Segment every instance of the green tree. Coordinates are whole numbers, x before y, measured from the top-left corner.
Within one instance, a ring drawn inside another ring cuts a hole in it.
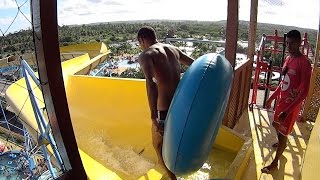
[[[268,61],[272,60],[273,62],[273,66],[276,66],[281,67],[282,65],[282,54],[278,53],[273,56],[272,55],[271,51],[266,51],[264,54],[264,58]]]
[[[119,51],[125,53],[129,53],[131,48],[132,48],[132,45],[127,42],[123,42],[125,43],[121,43],[121,45],[119,47]]]
[[[175,36],[182,38],[188,38],[192,37],[197,38],[201,38],[204,36],[209,39],[216,40],[225,39],[225,21],[216,22],[182,21],[181,21],[156,21],[152,22],[138,22],[108,23],[92,25],[68,26],[58,26],[60,45],[66,45],[90,42],[94,42],[98,39],[109,44],[124,42],[128,40],[136,41],[136,34],[140,27],[147,25],[154,27],[157,33],[157,36],[160,41],[165,38],[168,29],[175,29]],[[31,28],[26,30],[21,30],[14,33],[9,33],[5,36],[1,37],[1,47],[3,48],[10,47],[4,51],[2,55],[4,57],[8,54],[13,53],[17,53],[24,49],[25,49],[25,53],[33,52],[34,48]],[[286,26],[267,24],[263,24],[259,23],[257,26],[257,31],[256,35],[257,43],[259,43],[263,33],[270,35],[274,34],[274,30],[277,28],[279,36],[283,36],[283,32],[287,32],[292,28]],[[247,40],[248,35],[247,28],[249,23],[242,20],[239,24],[239,39]],[[308,33],[308,38],[312,46],[315,47],[317,34],[316,30],[297,28],[301,33],[306,32]],[[199,47],[201,50],[196,50],[193,54],[194,57],[198,57],[206,53],[215,51],[214,47],[209,45],[206,50],[205,47]],[[119,53],[125,53],[122,51],[128,51],[128,53],[132,53],[132,51],[128,46],[127,50],[123,50]],[[277,64],[277,57],[275,60]]]
[[[136,68],[129,68],[127,69],[123,72],[120,74],[121,79],[122,78],[132,78],[143,79],[145,78],[144,76],[144,72],[143,74],[142,68],[134,69]]]
[[[247,48],[244,47],[238,44],[237,47],[237,51],[236,49],[237,53],[247,54]]]

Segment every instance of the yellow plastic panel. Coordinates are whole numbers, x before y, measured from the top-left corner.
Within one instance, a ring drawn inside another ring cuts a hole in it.
[[[91,60],[87,54],[62,63],[67,98],[71,117],[80,153],[87,173],[90,179],[160,179],[164,171],[157,163],[157,157],[152,145],[151,134],[151,123],[148,103],[146,94],[145,81],[134,79],[123,79],[100,77],[84,76],[71,74],[81,74],[89,70],[104,58],[107,54],[101,54]],[[241,148],[244,142],[243,138],[227,128],[220,128],[215,144],[219,149],[214,149],[208,158],[208,164],[215,166],[211,171],[204,170],[203,173],[211,176],[215,174],[212,170],[223,171],[228,171],[228,166],[218,167],[214,164],[220,163],[226,160],[230,162],[234,159],[235,155]],[[28,96],[24,79],[20,79],[17,83],[10,86],[6,93],[8,101],[12,108],[26,123],[31,130],[37,127],[30,102]],[[44,106],[41,92],[38,88],[34,88],[42,108]],[[234,167],[239,165],[232,163]]]
[[[76,53],[83,52],[88,53],[91,58],[92,58],[100,54],[109,53],[110,53],[110,51],[104,43],[100,42],[94,42],[96,43],[79,44],[66,46],[60,47],[60,53],[67,53],[78,52]]]
[[[317,173],[318,169],[319,171],[320,163],[320,113],[318,113],[318,116],[315,123],[309,140],[306,151],[302,168],[301,176],[302,178],[300,179],[304,180],[319,179],[319,175]]]

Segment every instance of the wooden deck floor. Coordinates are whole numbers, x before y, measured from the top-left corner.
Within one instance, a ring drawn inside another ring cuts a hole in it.
[[[261,173],[261,168],[271,163],[275,155],[275,149],[271,147],[273,143],[277,142],[277,136],[275,131],[271,124],[273,116],[273,112],[268,112],[260,107],[256,107],[251,111],[246,112],[242,118],[234,129],[244,135],[252,138],[253,140],[254,153],[251,158],[248,168],[242,179],[269,179],[281,180],[284,179],[293,179],[295,180],[300,179],[302,161],[306,149],[306,145],[310,136],[310,132],[314,124],[309,123],[305,123],[297,122],[294,127],[292,134],[288,136],[288,145],[279,161],[278,170],[273,171],[269,174]]]

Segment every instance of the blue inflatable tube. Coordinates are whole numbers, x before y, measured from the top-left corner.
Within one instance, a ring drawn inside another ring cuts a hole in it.
[[[177,175],[186,175],[194,172],[201,168],[211,150],[223,118],[228,101],[233,79],[233,70],[228,60],[219,54],[211,53],[199,57],[188,69],[181,80],[177,88],[166,118],[162,152],[165,164],[170,171]]]

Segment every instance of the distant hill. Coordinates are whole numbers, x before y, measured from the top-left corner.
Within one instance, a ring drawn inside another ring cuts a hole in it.
[[[118,24],[125,23],[129,24],[142,23],[159,23],[163,22],[186,23],[195,23],[210,24],[214,24],[224,26],[226,26],[226,20],[212,21],[207,21],[187,20],[178,20],[160,19],[151,19],[147,20],[139,20],[121,21],[101,22],[86,24],[87,25],[91,25],[110,24]],[[317,30],[305,28],[298,27],[292,26],[288,26],[277,24],[263,23],[259,23],[258,21],[257,26],[259,30],[259,27],[264,28],[264,27],[276,29],[284,29],[288,31],[292,29],[296,29],[300,31],[317,31]],[[240,20],[239,22],[239,26],[243,25],[244,26],[249,26],[249,21]],[[74,25],[77,26],[82,26],[80,25]]]
[[[140,27],[144,25],[149,25],[154,27],[157,33],[159,39],[163,39],[167,34],[169,29],[174,29],[176,37],[187,38],[204,38],[214,40],[220,40],[225,38],[226,20],[216,21],[202,21],[180,20],[154,19],[148,20],[123,21],[109,22],[102,22],[89,24],[77,25],[59,26],[59,38],[60,46],[83,43],[101,41],[107,44],[118,43],[122,43],[129,40],[134,41],[136,40],[136,34]],[[34,50],[32,34],[31,29],[27,30],[20,30],[19,32],[11,33],[2,38],[2,42],[0,46],[0,49],[3,49],[0,55],[0,59],[15,54],[22,54],[25,52],[30,52]],[[276,24],[258,23],[257,28],[256,42],[259,42],[263,33],[269,35],[273,35],[275,30],[278,30],[278,35],[283,37],[283,33],[287,32],[292,29],[297,29],[302,33],[307,32],[309,35],[309,40],[312,45],[315,46],[317,30],[280,25]],[[248,40],[249,21],[239,21],[239,27],[238,38],[241,40]]]
[[[317,30],[311,29],[292,26],[287,26],[278,24],[260,23],[258,21],[257,26],[257,37],[261,37],[263,33],[268,35],[272,35],[274,34],[274,30],[278,30],[278,35],[282,37],[284,33],[289,31],[293,29],[297,29],[301,32],[303,37],[303,33],[307,32],[310,38],[309,38],[312,44],[315,44],[317,34]],[[111,24],[120,24],[124,23],[131,24],[141,24],[164,23],[162,22],[171,23],[182,23],[199,24],[203,24],[207,25],[212,24],[221,26],[221,28],[225,28],[226,26],[226,20],[214,21],[206,21],[184,20],[180,20],[158,19],[151,19],[149,20],[144,20],[124,21],[104,22],[87,24],[90,25]],[[248,31],[250,22],[241,20],[239,22],[239,31]]]

